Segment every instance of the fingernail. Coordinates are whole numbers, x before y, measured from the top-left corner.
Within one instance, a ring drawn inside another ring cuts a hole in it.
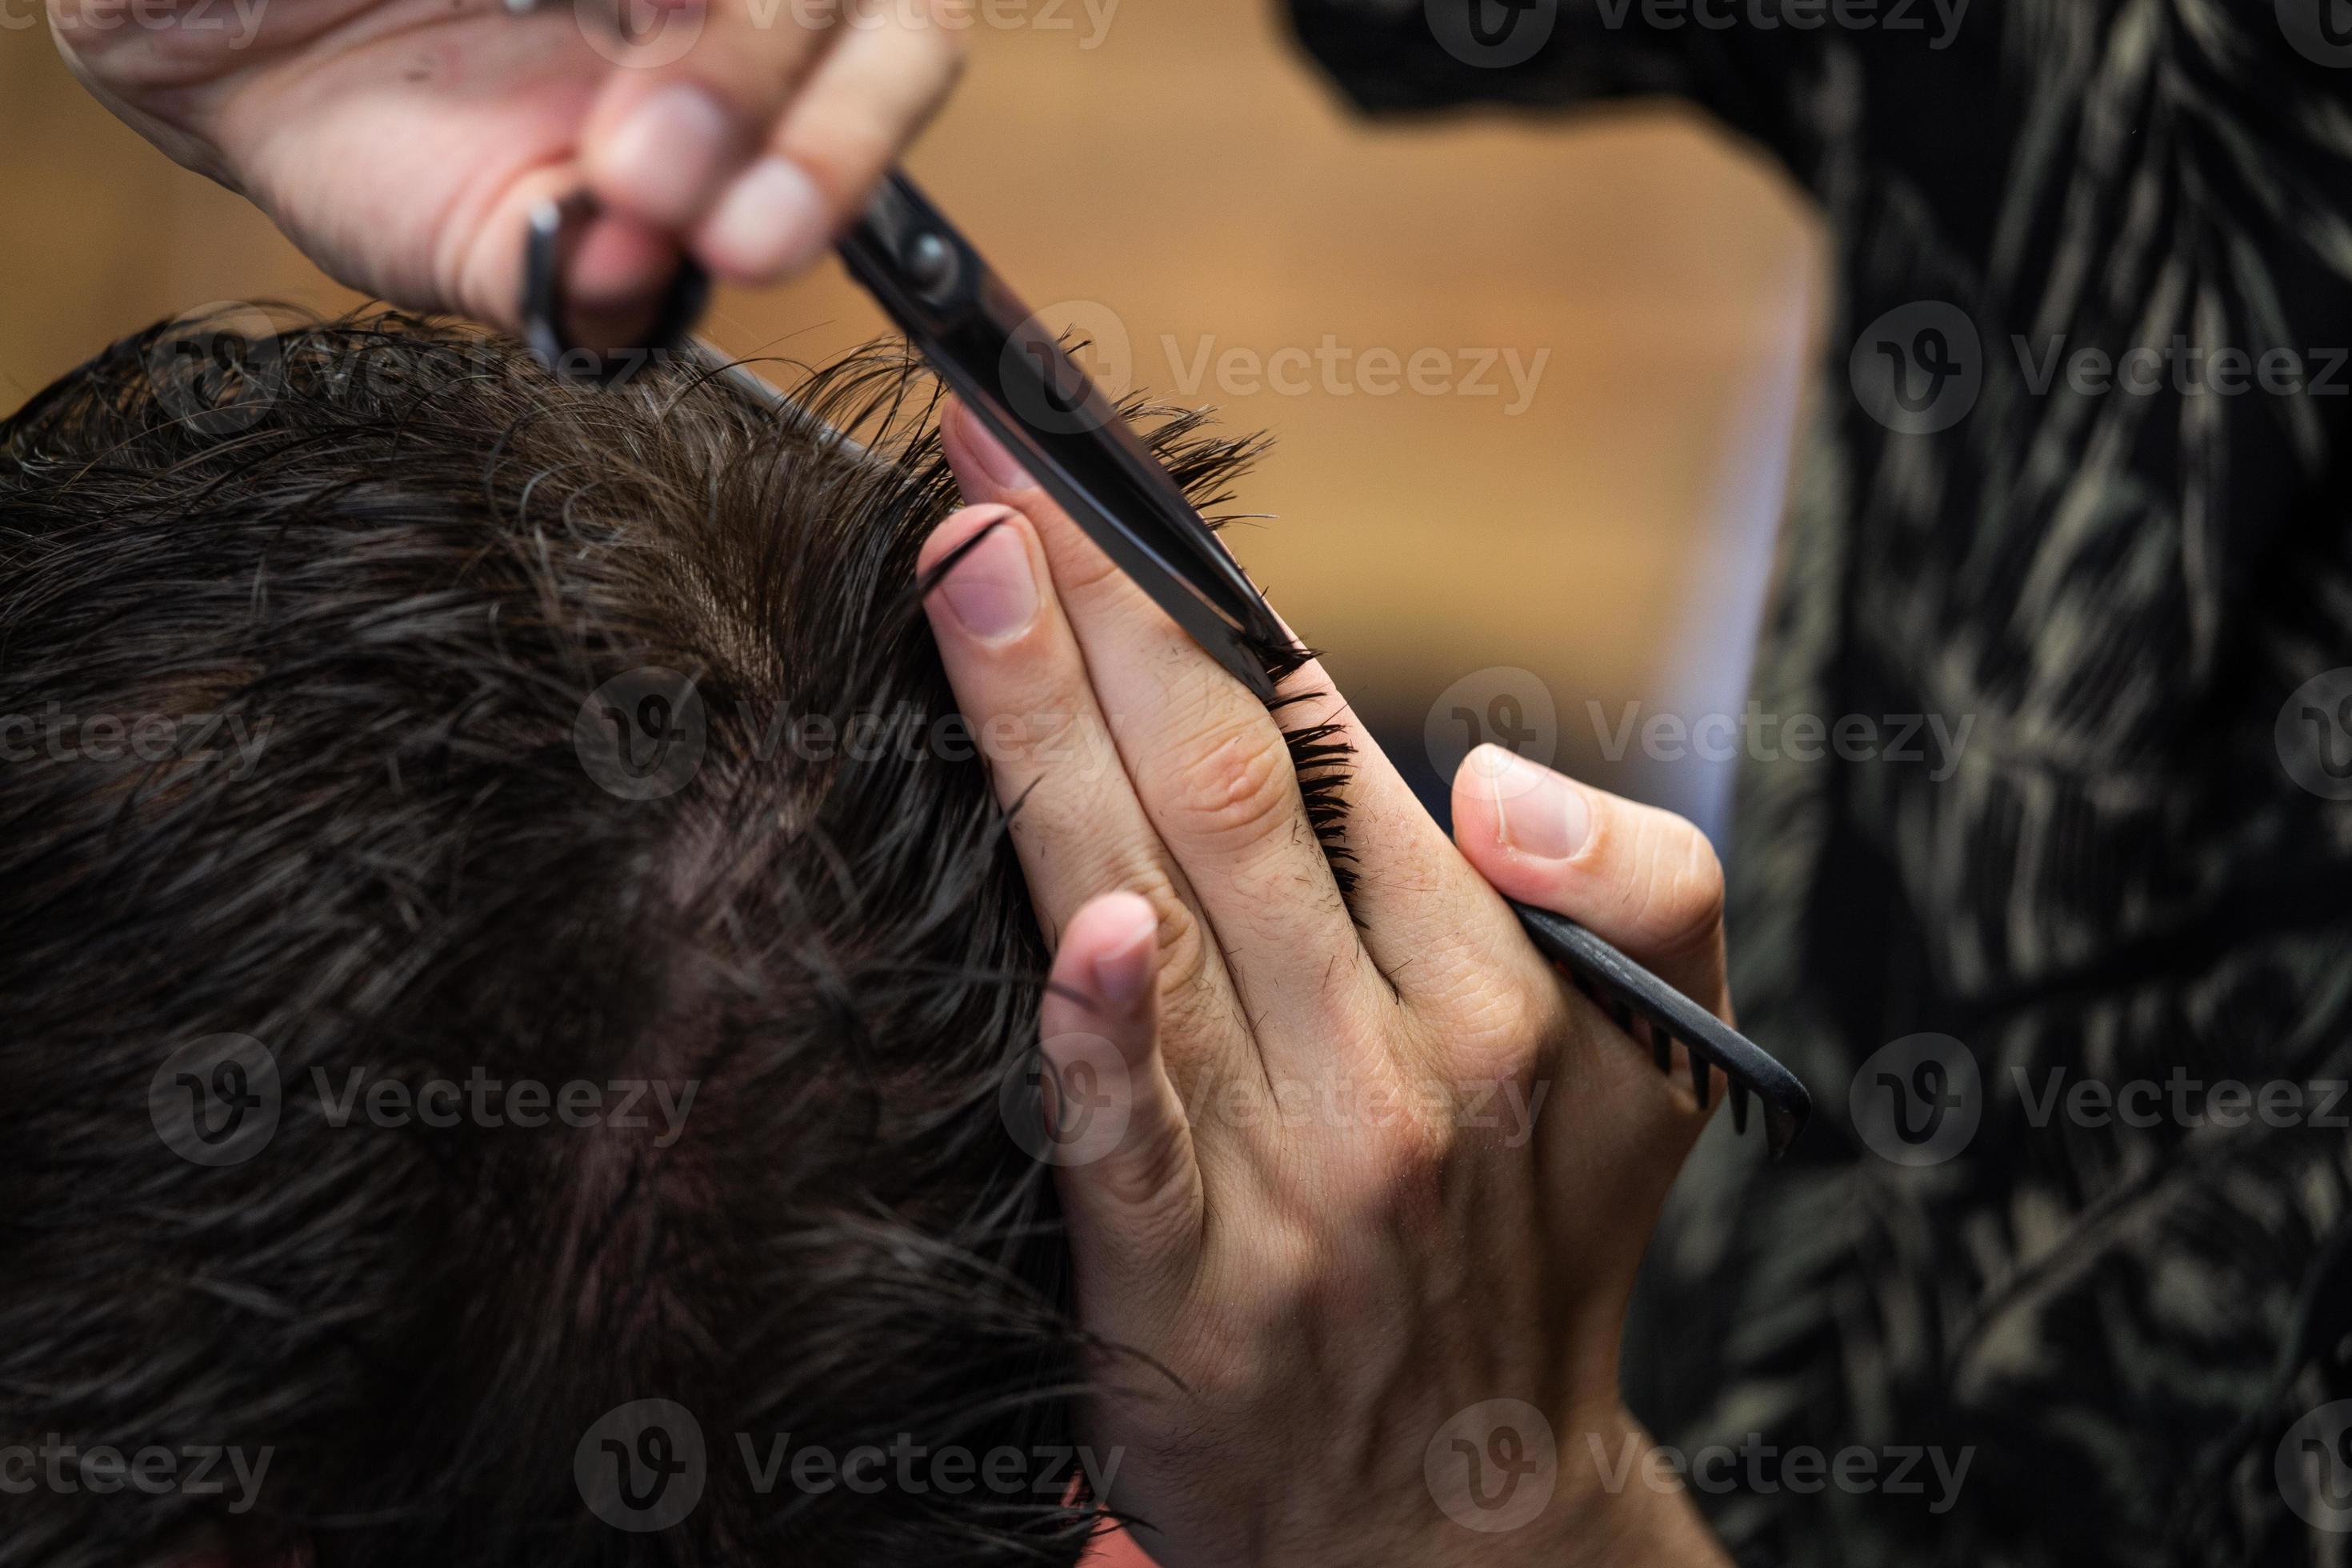
[[[1134,927],[1129,938],[1118,948],[1097,955],[1092,966],[1097,993],[1108,1002],[1120,1008],[1130,1008],[1142,997],[1150,977],[1150,966],[1157,938],[1157,918],[1148,902],[1135,896]]]
[[[681,82],[654,93],[631,112],[611,137],[597,163],[604,184],[640,216],[659,224],[677,225],[692,217],[713,183],[720,176],[737,139],[731,115],[717,98],[700,87]]]
[[[1579,852],[1590,834],[1590,809],[1580,789],[1558,773],[1496,748],[1483,748],[1492,754],[1481,759],[1497,814],[1500,837],[1507,847],[1537,859],[1566,859]]]
[[[962,409],[961,428],[968,454],[997,486],[1008,489],[1027,488],[1033,481],[1018,459],[970,408]]]
[[[735,181],[720,200],[701,237],[707,258],[728,274],[750,280],[763,280],[798,270],[815,259],[830,238],[830,222],[820,190],[807,174],[789,160],[772,155],[761,158]]]
[[[952,567],[939,590],[954,618],[971,636],[984,642],[1005,642],[1025,631],[1035,617],[1040,602],[1024,542],[1013,529],[998,523]]]

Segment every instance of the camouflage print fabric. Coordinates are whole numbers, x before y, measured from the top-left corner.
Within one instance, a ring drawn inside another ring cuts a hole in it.
[[[1808,1564],[2352,1562],[2352,540],[2344,457],[2352,395],[2352,29],[2337,0],[1977,0],[1795,5],[1766,0],[1293,0],[1299,37],[1357,104],[1385,112],[1480,103],[1540,110],[1656,93],[1695,101],[1809,190],[1828,225],[1833,289],[1814,420],[1803,441],[1752,694],[1765,714],[1937,720],[1963,739],[1957,765],[1824,756],[1748,764],[1730,853],[1732,966],[1742,1024],[1813,1088],[1817,1124],[1780,1168],[1716,1128],[1675,1200],[1628,1336],[1628,1391],[1664,1442],[1729,1447],[1696,1496],[1742,1561]],[[1861,1448],[1842,1483],[1790,1457]]]

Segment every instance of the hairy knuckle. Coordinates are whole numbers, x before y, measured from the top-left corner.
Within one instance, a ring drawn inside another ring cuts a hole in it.
[[[1206,978],[1211,950],[1206,936],[1167,865],[1154,856],[1131,868],[1118,881],[1119,888],[1140,895],[1150,904],[1156,915],[1159,987],[1161,996],[1179,996],[1192,992]]]
[[[1185,759],[1175,771],[1171,805],[1184,831],[1214,846],[1234,848],[1247,847],[1289,827],[1297,794],[1286,751],[1270,727],[1246,722],[1213,729],[1201,744],[1180,749]]]

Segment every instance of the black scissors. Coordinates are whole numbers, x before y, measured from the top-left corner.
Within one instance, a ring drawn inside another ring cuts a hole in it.
[[[1276,691],[1258,649],[1288,647],[1292,641],[1245,574],[1111,403],[960,233],[903,174],[892,172],[838,251],[845,265],[950,388],[1017,457],[1087,534],[1232,675],[1264,700]],[[1533,941],[1630,1033],[1634,1017],[1647,1023],[1658,1068],[1670,1072],[1675,1041],[1687,1047],[1694,1092],[1703,1105],[1709,1096],[1709,1065],[1726,1075],[1736,1128],[1745,1131],[1749,1095],[1761,1100],[1769,1151],[1780,1155],[1807,1120],[1811,1099],[1800,1080],[1770,1055],[1578,923],[1514,900],[1511,906]],[[578,374],[583,359],[564,340],[560,281],[571,238],[593,210],[577,198],[547,204],[533,216],[523,307],[530,344],[547,365]],[[682,339],[698,311],[707,283],[690,265],[663,314],[661,339]]]

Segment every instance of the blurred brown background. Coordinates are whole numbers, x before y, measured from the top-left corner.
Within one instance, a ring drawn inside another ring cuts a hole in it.
[[[1476,118],[1378,129],[1351,119],[1286,38],[1274,0],[1129,0],[1110,10],[1034,0],[997,9],[1020,26],[976,27],[967,83],[909,164],[1036,308],[1093,333],[1097,371],[1279,437],[1241,501],[1279,520],[1233,535],[1247,563],[1410,769],[1427,772],[1423,721],[1447,687],[1493,666],[1532,671],[1557,706],[1559,756],[1574,768],[1716,820],[1723,771],[1693,762],[1642,773],[1600,756],[1588,701],[1684,713],[1735,710],[1805,361],[1818,243],[1793,190],[1694,119],[1666,109],[1540,121]],[[109,341],[176,311],[222,300],[276,299],[329,309],[351,301],[235,197],[170,163],[90,101],[56,59],[35,0],[0,0],[0,408],[9,409]],[[784,291],[722,296],[707,330],[727,350],[816,361],[881,330],[877,311],[831,266]],[[1419,389],[1375,355],[1381,349],[1423,365]]]

